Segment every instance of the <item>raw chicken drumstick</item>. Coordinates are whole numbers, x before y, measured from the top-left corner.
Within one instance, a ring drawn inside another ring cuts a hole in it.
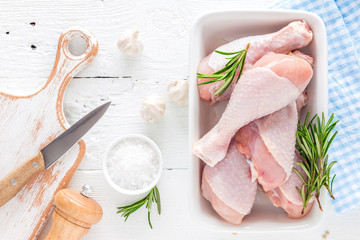
[[[257,179],[262,186],[264,191],[268,191],[279,186],[287,180],[292,173],[294,162],[295,142],[299,112],[302,107],[306,105],[307,101],[307,96],[305,92],[299,96],[297,100],[272,114],[265,116],[250,123],[238,130],[236,134],[237,149],[248,158],[253,179]]]
[[[239,129],[236,135],[237,149],[249,159],[253,179],[257,179],[262,186],[264,191],[268,191],[279,186],[287,180],[292,173],[294,162],[295,143],[298,119],[301,108],[307,104],[307,96],[305,91],[294,102],[279,110],[273,113],[256,120]],[[298,51],[294,51],[293,55],[306,60],[311,65],[313,65],[313,58]],[[262,63],[260,61],[254,65]],[[262,64],[265,64],[263,60]]]
[[[235,87],[228,104],[219,122],[205,135],[194,144],[193,153],[209,165],[213,166],[224,158],[231,140],[237,130],[254,120],[275,112],[295,101],[304,90],[311,78],[313,73],[311,65],[306,61],[299,57],[281,54],[269,53],[264,56],[255,64],[253,68],[244,73],[241,80]]]
[[[305,210],[304,214],[301,214],[303,206],[303,203],[300,195],[296,189],[297,186],[300,190],[303,184],[303,183],[299,176],[294,172],[293,172],[287,181],[279,187],[269,191],[265,193],[273,204],[278,207],[283,208],[288,214],[289,218],[299,218],[303,217],[308,213],[309,213],[314,203],[314,197],[310,199],[310,200]],[[295,161],[300,162],[304,160],[300,153],[296,149],[295,156]],[[304,178],[307,179],[307,177],[304,171],[299,165],[295,164],[295,168],[299,171]]]
[[[202,193],[205,198],[210,201],[211,204],[215,211],[224,219],[228,222],[236,225],[240,224],[244,216],[250,213],[250,211],[254,203],[257,189],[257,185],[256,181],[252,182],[251,179],[249,166],[246,161],[245,157],[236,150],[236,142],[232,141],[230,145],[229,150],[224,160],[212,168],[206,165],[203,171],[202,178]]]
[[[252,178],[257,179],[265,191],[270,190],[279,186],[286,181],[291,174],[294,163],[295,139],[297,127],[298,117],[295,101],[292,102],[292,103],[276,112],[256,120],[243,127],[236,133],[237,149],[248,158],[251,169]]]
[[[286,54],[292,50],[299,49],[309,44],[312,39],[313,34],[305,21],[294,21],[289,24],[280,30],[274,33],[263,35],[251,36],[232,41],[216,49],[217,50],[227,52],[235,52],[244,49],[249,42],[251,47],[248,50],[245,62],[244,71],[249,68],[264,55],[270,52],[281,53]],[[227,62],[226,56],[213,52],[201,60],[198,67],[198,73],[207,74],[211,74],[223,68]],[[198,87],[200,97],[211,103],[218,101],[229,99],[235,84],[233,84],[220,96],[215,96],[214,94],[219,87],[223,84],[223,81],[199,86]],[[198,79],[198,83],[205,81],[209,79]]]

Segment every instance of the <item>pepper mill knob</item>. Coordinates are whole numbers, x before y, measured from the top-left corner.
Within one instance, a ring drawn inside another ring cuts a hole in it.
[[[93,188],[87,184],[83,186],[81,193],[71,189],[61,189],[55,196],[55,203],[56,207],[53,214],[53,222],[49,233],[44,240],[76,240],[82,237],[90,230],[91,226],[101,220],[103,213],[101,206],[96,201],[90,197]]]
[[[92,188],[89,184],[85,184],[82,188],[82,191],[80,193],[84,196],[89,198],[92,192]]]

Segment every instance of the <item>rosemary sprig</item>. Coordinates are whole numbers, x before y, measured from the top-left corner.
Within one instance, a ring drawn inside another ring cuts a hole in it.
[[[121,213],[121,216],[125,218],[125,222],[126,222],[129,216],[134,212],[146,204],[146,206],[148,213],[148,222],[151,229],[152,229],[152,223],[151,225],[150,215],[152,207],[152,203],[155,202],[157,205],[158,214],[160,215],[161,213],[161,207],[160,194],[158,188],[155,186],[156,187],[152,188],[148,195],[144,198],[130,205],[116,208],[120,210],[116,212],[118,213],[117,214]]]
[[[219,81],[225,80],[223,84],[213,95],[217,95],[221,96],[228,88],[234,80],[236,78],[236,74],[239,68],[239,73],[237,77],[236,82],[237,83],[242,73],[248,48],[250,47],[250,43],[248,43],[245,49],[244,49],[240,51],[230,53],[226,52],[218,51],[217,50],[214,52],[224,55],[236,55],[228,58],[226,59],[230,59],[228,63],[226,64],[224,68],[212,74],[205,74],[197,73],[197,77],[203,79],[211,79],[211,80],[204,82],[198,84],[198,85],[202,85],[211,83]]]
[[[296,138],[296,147],[304,158],[306,161],[295,163],[301,166],[307,177],[307,181],[296,168],[292,168],[302,180],[303,184],[301,188],[296,187],[303,201],[302,215],[314,193],[320,209],[322,211],[321,203],[319,199],[320,193],[320,189],[324,186],[333,200],[335,198],[332,192],[333,184],[336,174],[332,178],[330,171],[336,161],[328,163],[329,156],[328,155],[328,150],[331,144],[338,132],[331,133],[339,121],[332,122],[334,118],[334,114],[332,114],[327,122],[325,122],[324,112],[321,119],[316,115],[309,121],[310,112],[308,111],[303,125],[301,125],[299,120]]]

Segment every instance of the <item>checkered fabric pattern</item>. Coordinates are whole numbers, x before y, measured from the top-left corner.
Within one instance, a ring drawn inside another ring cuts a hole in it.
[[[336,200],[331,201],[337,213],[345,213],[355,208],[360,206],[360,61],[360,1],[354,0],[289,0],[277,3],[271,8],[279,8],[303,10],[312,12],[320,16],[324,22],[327,30],[328,46],[328,76],[329,98],[329,114],[334,113],[336,119],[340,120],[337,127],[338,134],[331,146],[329,154],[332,162],[335,160],[339,162],[334,165],[332,173],[336,173],[333,189]]]

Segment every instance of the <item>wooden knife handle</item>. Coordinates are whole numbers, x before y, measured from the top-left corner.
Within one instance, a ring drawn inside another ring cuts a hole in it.
[[[7,202],[18,193],[31,177],[37,173],[45,169],[44,159],[40,151],[34,157],[28,160],[15,169],[11,172],[4,178],[0,182],[0,206],[4,205]]]

